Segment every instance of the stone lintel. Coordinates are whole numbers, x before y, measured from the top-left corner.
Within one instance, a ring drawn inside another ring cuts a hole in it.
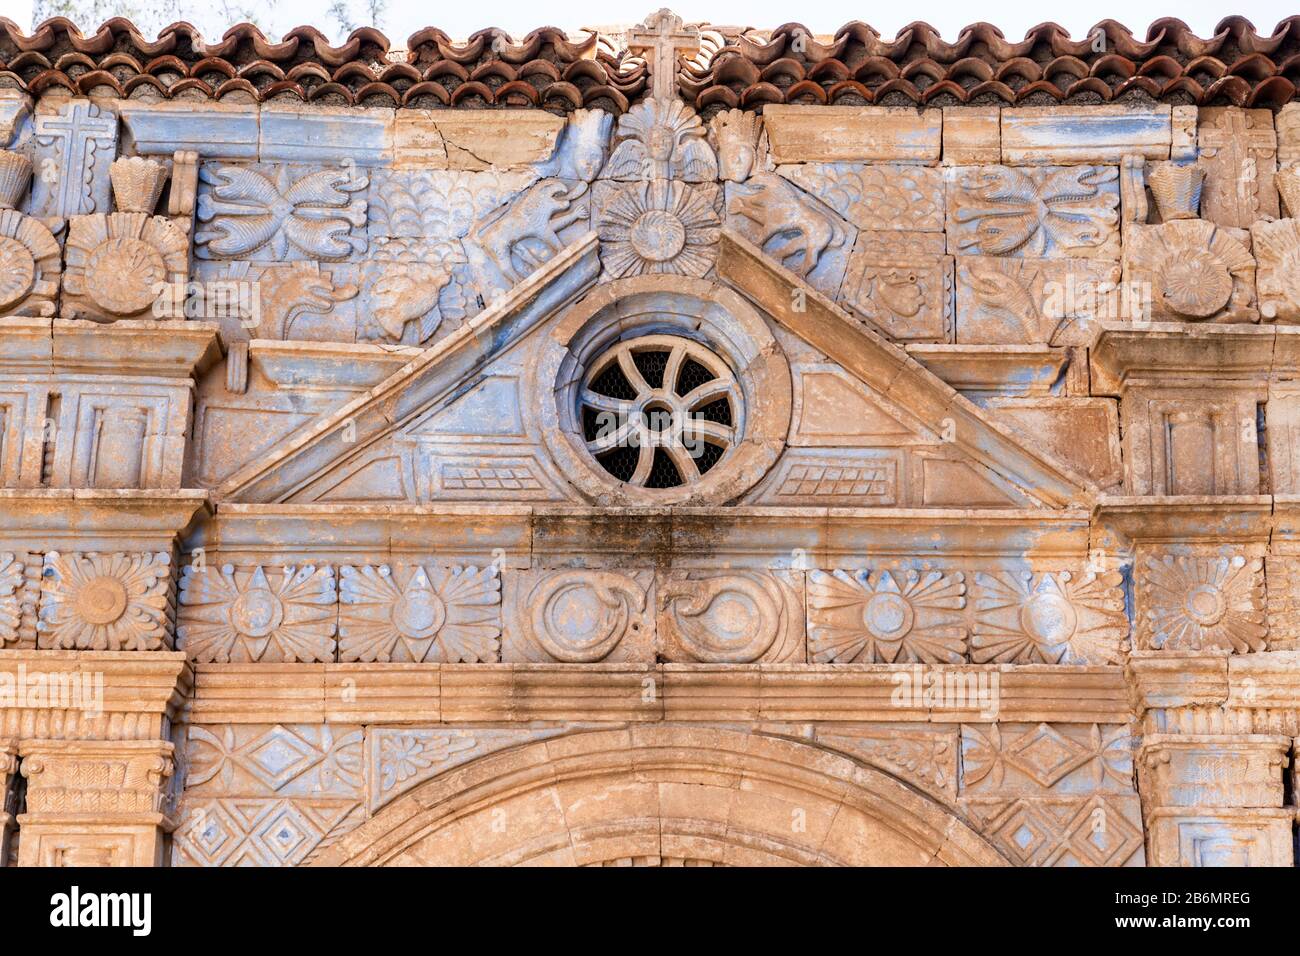
[[[1044,665],[765,665],[592,664],[580,666],[537,664],[418,665],[380,664],[264,665],[196,664],[195,691],[186,716],[192,723],[448,723],[556,721],[771,721],[1075,722],[1124,723],[1130,719],[1130,699],[1122,668],[1101,666],[1061,668]],[[907,681],[923,692],[929,680],[951,687],[983,687],[995,693],[996,713],[972,701],[970,707],[931,706],[922,697],[900,698],[899,689]]]
[[[472,505],[402,506],[218,504],[215,517],[184,543],[186,548],[204,547],[208,562],[266,562],[271,541],[278,562],[384,563],[429,560],[472,562],[503,561],[505,567],[530,567],[537,563],[673,567],[714,566],[723,559],[733,566],[776,568],[861,567],[880,558],[924,556],[939,563],[977,557],[1022,561],[1081,560],[1089,545],[1088,513],[1080,509],[948,509],[765,507],[586,508],[571,506]]]

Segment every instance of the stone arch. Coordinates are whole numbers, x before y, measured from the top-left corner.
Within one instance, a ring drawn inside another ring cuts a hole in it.
[[[886,773],[803,741],[706,727],[648,726],[574,733],[497,752],[435,777],[380,810],[376,816],[310,861],[318,865],[591,865],[646,862],[754,865],[1008,865],[1004,857],[944,807]]]

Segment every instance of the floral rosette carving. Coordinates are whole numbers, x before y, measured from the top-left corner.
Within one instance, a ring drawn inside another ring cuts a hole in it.
[[[717,185],[690,186],[678,181],[656,180],[618,187],[599,213],[597,232],[602,242],[601,258],[607,272],[614,277],[664,273],[703,277],[716,260],[721,223],[718,207],[720,195]]]
[[[972,660],[977,663],[1120,664],[1129,629],[1119,571],[1076,574],[1069,571],[1041,574],[1008,571],[976,574],[975,617],[971,642]]]
[[[10,209],[0,209],[0,316],[28,316],[47,317],[55,314],[55,303],[62,267],[60,245],[43,222]]]
[[[1262,559],[1244,556],[1149,556],[1139,566],[1139,598],[1141,603],[1145,645],[1157,649],[1204,651],[1211,650],[1240,653],[1264,650],[1267,631]]]
[[[188,278],[188,240],[184,233],[168,219],[140,213],[119,212],[108,215],[73,216],[69,229],[64,279],[65,309],[78,317],[106,321],[151,314],[163,288],[183,286]]]
[[[423,566],[389,568],[385,566],[342,567],[340,574],[340,657],[341,661],[380,662],[486,662],[498,660],[501,630],[499,576],[494,568]]]
[[[45,557],[38,624],[38,647],[71,650],[151,651],[168,645],[172,564],[167,553],[112,553],[60,554],[53,551]]]
[[[552,659],[565,663],[588,663],[607,659],[620,644],[642,628],[642,617],[647,605],[646,591],[634,578],[613,572],[574,570],[557,572],[540,580],[527,595],[522,622],[529,638]]]
[[[179,646],[196,662],[333,662],[335,655],[336,589],[333,569],[308,565],[266,571],[260,566],[238,569],[228,564],[219,568],[186,566],[181,577],[177,633]]]
[[[671,574],[658,585],[658,632],[668,659],[716,663],[749,663],[761,660],[774,662],[800,658],[803,633],[801,607],[790,586],[775,575],[761,572],[739,572],[696,578],[688,574]]]
[[[959,663],[965,661],[966,631],[961,612],[966,605],[964,576],[960,573],[948,574],[935,570],[832,572],[811,571],[808,582],[809,651],[813,662],[885,662]]]

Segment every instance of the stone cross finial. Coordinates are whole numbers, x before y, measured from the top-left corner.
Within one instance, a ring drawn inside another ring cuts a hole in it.
[[[627,38],[628,48],[634,52],[645,51],[652,75],[652,94],[654,98],[670,98],[675,96],[677,64],[677,54],[682,53],[692,55],[700,50],[699,29],[692,27],[684,27],[681,19],[665,7],[649,17],[637,28],[630,31]]]

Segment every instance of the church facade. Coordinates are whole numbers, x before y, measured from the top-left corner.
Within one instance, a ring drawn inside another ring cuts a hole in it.
[[[663,10],[621,33],[481,32],[462,44],[428,28],[399,50],[367,28],[337,46],[305,27],[274,43],[246,25],[211,43],[182,23],[149,40],[118,19],[88,37],[57,19],[28,34],[0,20],[0,865],[612,865],[1297,866],[1296,768],[1300,731],[1300,29],[1295,17],[1265,35],[1235,17],[1206,40],[1170,19],[1141,38],[1109,20],[1079,40],[1049,23],[1015,43],[980,23],[949,44],[922,23],[889,40],[857,22],[830,36],[690,24]]]

